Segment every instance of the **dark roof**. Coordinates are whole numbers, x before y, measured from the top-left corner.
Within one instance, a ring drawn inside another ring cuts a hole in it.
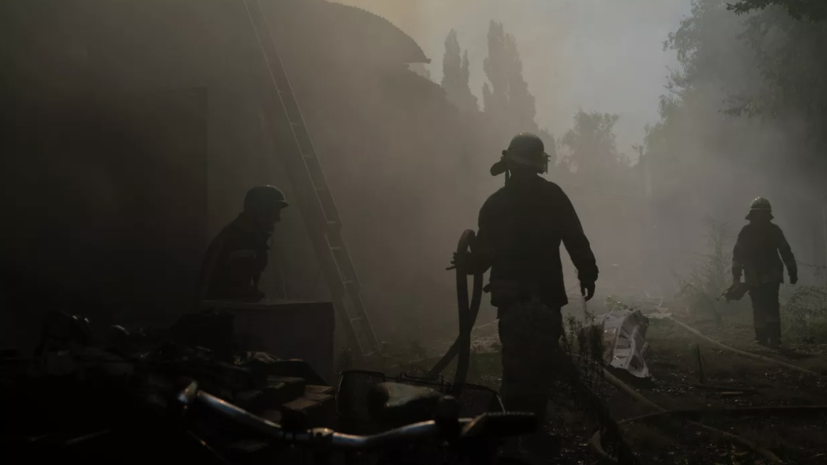
[[[315,40],[322,37],[337,44],[346,45],[350,48],[358,50],[361,55],[380,61],[391,61],[402,64],[413,63],[426,63],[430,62],[419,45],[409,36],[385,18],[360,8],[324,0],[273,0],[278,8],[283,8],[286,15],[291,17],[292,26],[301,26],[292,28],[298,34],[307,34],[306,40]]]
[[[357,7],[349,6],[338,3],[326,2],[335,5],[334,9],[349,9],[355,21],[364,24],[360,27],[366,27],[369,33],[375,32],[374,40],[379,37],[389,42],[389,47],[397,50],[403,63],[430,63],[431,60],[426,56],[424,52],[414,39],[408,35],[390,21],[374,13]],[[360,17],[361,19],[355,20]]]

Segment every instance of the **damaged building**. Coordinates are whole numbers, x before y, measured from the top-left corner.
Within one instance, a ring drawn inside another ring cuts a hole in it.
[[[169,325],[189,309],[202,254],[213,235],[239,212],[245,190],[261,182],[282,186],[289,198],[293,193],[280,156],[290,140],[284,124],[268,125],[264,107],[268,86],[267,71],[243,1],[163,1],[39,0],[5,2],[0,7],[3,73],[2,94],[4,215],[2,240],[4,347],[32,347],[37,338],[38,320],[48,310],[58,309],[87,316],[96,323]],[[388,21],[362,10],[322,0],[273,0],[261,2],[345,224],[345,237],[373,308],[387,308],[431,285],[424,271],[445,260],[448,251],[428,246],[437,237],[452,243],[457,231],[449,225],[433,224],[431,237],[422,237],[415,228],[429,217],[465,215],[473,225],[475,212],[460,213],[457,176],[475,176],[462,167],[462,155],[475,152],[479,144],[459,129],[459,112],[447,102],[440,86],[409,70],[408,65],[429,61],[416,43]],[[270,296],[291,300],[326,300],[325,286],[300,214],[294,209],[277,228],[265,287]],[[417,179],[432,179],[433,190],[422,189]]]

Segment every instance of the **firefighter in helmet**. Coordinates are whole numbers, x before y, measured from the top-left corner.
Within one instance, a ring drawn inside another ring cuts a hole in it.
[[[593,297],[598,270],[591,248],[572,203],[560,187],[539,175],[548,171],[549,157],[540,138],[533,134],[521,133],[512,139],[508,149],[503,151],[501,160],[491,167],[491,175],[506,174],[505,186],[489,197],[480,210],[477,239],[463,259],[470,274],[491,270],[489,286],[492,305],[498,309],[499,328],[502,350],[502,382],[500,394],[507,410],[533,412],[541,420],[545,417],[549,390],[553,379],[553,357],[563,330],[561,308],[568,303],[560,255],[560,243],[564,245],[577,269],[582,294],[587,301]]]
[[[781,341],[779,290],[780,286],[784,281],[783,271],[786,266],[791,284],[796,284],[798,279],[797,263],[789,245],[780,227],[771,222],[773,218],[770,202],[766,198],[758,197],[751,204],[749,214],[745,217],[750,222],[743,227],[738,236],[733,252],[732,264],[733,288],[740,286],[742,273],[752,301],[754,325],[756,342],[776,347]]]
[[[268,243],[276,223],[280,221],[281,210],[289,205],[282,191],[275,187],[267,185],[251,188],[245,195],[243,212],[219,233],[208,248],[202,266],[196,305],[202,300],[223,300],[249,302],[259,302],[264,296],[258,285],[262,273],[268,265],[269,247]]]

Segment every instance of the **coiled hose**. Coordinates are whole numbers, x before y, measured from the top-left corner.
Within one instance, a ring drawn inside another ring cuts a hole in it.
[[[459,335],[450,348],[440,360],[428,373],[428,377],[437,377],[457,355],[459,356],[453,383],[453,395],[458,396],[467,377],[470,360],[470,354],[471,332],[476,321],[481,303],[483,284],[483,273],[477,273],[473,275],[473,287],[469,299],[468,280],[468,271],[462,258],[469,253],[476,236],[474,230],[465,230],[461,236],[456,250],[457,256],[455,269],[459,324]]]

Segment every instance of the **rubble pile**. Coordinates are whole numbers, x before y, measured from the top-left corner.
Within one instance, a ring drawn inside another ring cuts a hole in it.
[[[210,311],[184,317],[171,328],[163,330],[139,329],[131,331],[117,325],[96,333],[87,319],[62,313],[51,313],[44,322],[41,340],[33,359],[19,359],[10,352],[3,352],[0,392],[0,403],[4,416],[2,440],[7,450],[20,450],[19,457],[46,454],[45,459],[65,456],[66,452],[78,453],[87,462],[92,457],[110,460],[116,455],[119,463],[158,463],[160,455],[169,456],[166,450],[217,458],[211,447],[220,447],[222,458],[234,453],[251,454],[266,447],[267,441],[256,441],[243,431],[227,431],[235,426],[211,418],[206,413],[182,415],[174,396],[188,383],[195,381],[205,391],[284,427],[300,429],[333,425],[336,409],[333,389],[304,362],[299,360],[282,360],[269,353],[236,351],[234,347],[232,313]]]

